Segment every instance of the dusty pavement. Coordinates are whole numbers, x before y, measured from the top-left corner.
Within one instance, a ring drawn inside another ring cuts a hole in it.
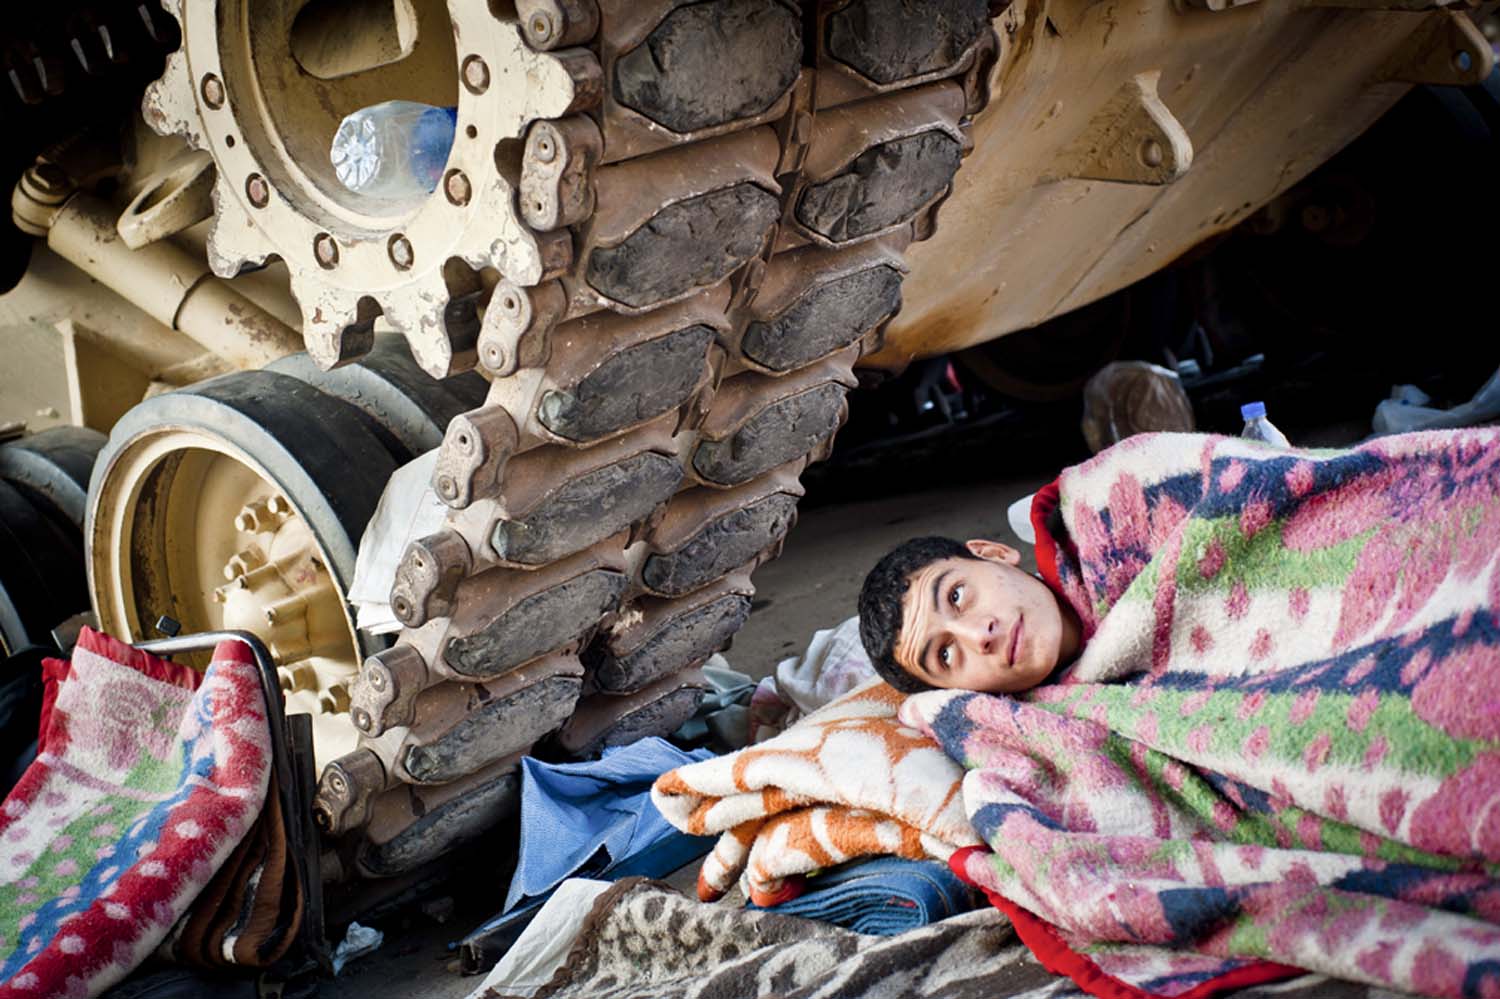
[[[1039,474],[997,476],[993,481],[927,490],[863,501],[850,501],[804,509],[780,559],[757,570],[754,612],[726,655],[733,667],[759,678],[772,672],[778,660],[801,651],[815,630],[833,625],[854,613],[862,573],[890,547],[909,536],[940,532],[959,537],[993,537],[1017,544],[1006,525],[1006,508],[1012,501],[1035,490],[1046,480]],[[441,925],[416,911],[376,922],[387,934],[379,952],[354,962],[337,980],[323,984],[318,995],[346,999],[392,999],[410,997],[453,999],[467,995],[482,979],[461,977],[452,969],[457,955],[447,947],[496,910],[503,903],[504,887],[497,884],[486,905],[483,891],[457,904],[454,913]],[[689,868],[673,879],[689,890],[696,872]]]

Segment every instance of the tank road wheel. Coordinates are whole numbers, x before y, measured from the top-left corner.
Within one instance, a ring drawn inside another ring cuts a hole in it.
[[[482,404],[488,385],[478,373],[470,372],[436,381],[418,366],[401,336],[389,333],[376,335],[373,349],[357,363],[325,371],[307,353],[295,353],[271,363],[266,370],[290,375],[362,411],[371,430],[383,441],[399,465],[439,445],[448,422],[456,415]]]
[[[67,618],[88,608],[83,558],[82,529],[87,488],[92,467],[106,437],[96,431],[75,427],[55,427],[0,445],[0,551],[7,553],[0,560],[0,659],[30,644],[46,645],[52,629]]]
[[[343,596],[352,578],[359,538],[397,462],[355,409],[291,377],[266,371],[222,376],[189,389],[152,397],[127,412],[115,427],[97,463],[88,495],[89,587],[103,629],[132,641],[157,637],[154,625],[163,614],[177,620],[185,633],[222,628],[246,629],[265,638],[280,667],[289,712],[305,711],[333,723],[315,726],[319,754],[351,748],[356,734],[345,718],[349,683],[364,655],[377,650],[357,633]]]
[[[969,143],[969,120],[983,105],[998,43],[985,0],[554,0],[260,4],[252,0],[165,0],[185,39],[145,101],[147,121],[213,154],[219,213],[208,251],[215,271],[227,275],[275,256],[287,262],[312,358],[329,367],[368,352],[377,313],[406,337],[422,369],[439,376],[477,365],[490,382],[486,398],[447,424],[432,485],[450,511],[443,529],[407,547],[390,600],[405,629],[396,644],[367,658],[349,689],[359,747],[323,769],[315,807],[354,871],[373,878],[407,873],[515,810],[515,761],[543,737],[575,755],[673,729],[696,709],[705,685],[697,667],[744,623],[751,601],[750,570],[777,553],[794,520],[801,469],[826,453],[843,418],[856,360],[875,347],[900,304],[906,246],[928,235]],[[341,116],[393,97],[457,106],[456,140],[436,190],[406,202],[373,204],[339,189],[326,154]]]

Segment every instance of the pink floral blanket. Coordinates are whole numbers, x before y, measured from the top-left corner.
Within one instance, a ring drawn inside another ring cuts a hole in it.
[[[1034,506],[1042,572],[1085,622],[1086,650],[1061,680],[1016,698],[935,691],[907,699],[900,718],[936,739],[964,768],[965,811],[989,849],[961,852],[954,868],[1002,902],[1054,926],[1070,970],[1163,995],[1203,994],[1203,986],[1267,974],[1267,960],[1399,990],[1442,996],[1500,996],[1500,431],[1489,429],[1398,436],[1339,451],[1280,451],[1247,441],[1195,435],[1151,435],[1126,441],[1062,475]]]
[[[271,763],[270,738],[258,676],[248,649],[239,642],[221,643],[200,683],[191,669],[161,660],[85,628],[45,721],[38,757],[0,808],[0,997],[83,997],[100,994],[151,954],[242,838],[264,802]]]

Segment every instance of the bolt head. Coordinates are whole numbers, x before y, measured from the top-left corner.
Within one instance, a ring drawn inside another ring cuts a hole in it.
[[[247,177],[245,189],[247,198],[254,208],[265,208],[269,203],[270,190],[267,181],[260,174],[252,174]]]
[[[201,83],[201,94],[204,102],[210,109],[217,110],[223,107],[225,102],[225,90],[222,82],[215,74],[206,74]]]
[[[356,728],[362,731],[368,732],[372,726],[372,719],[368,712],[361,708],[354,708],[351,712],[351,718]]]
[[[398,270],[407,270],[411,268],[414,262],[414,251],[408,239],[403,235],[398,233],[391,237],[388,244],[388,251],[391,262]]]
[[[498,372],[505,364],[505,351],[498,343],[489,342],[480,344],[480,360],[486,369]]]
[[[348,792],[348,784],[342,775],[335,772],[329,774],[329,789],[340,796]]]
[[[339,257],[339,251],[335,240],[329,233],[319,233],[314,240],[314,249],[315,257],[320,266],[325,269],[332,269],[338,265]]]
[[[452,499],[456,497],[458,493],[456,482],[450,476],[441,476],[438,481],[438,492],[444,497],[448,499]]]
[[[557,141],[552,129],[548,128],[541,128],[533,148],[537,161],[549,164],[555,160],[557,153]]]
[[[456,206],[463,206],[468,204],[472,196],[472,187],[469,180],[461,170],[453,169],[448,172],[444,181],[444,191],[449,201]]]
[[[382,691],[386,688],[386,677],[384,672],[380,670],[371,670],[366,673],[368,683],[373,690]]]
[[[534,44],[542,45],[551,41],[556,31],[555,23],[549,13],[540,10],[532,16],[527,25],[528,34]]]
[[[482,58],[477,55],[470,55],[463,61],[461,74],[466,88],[476,95],[484,93],[488,88],[490,81],[490,75],[487,65]]]

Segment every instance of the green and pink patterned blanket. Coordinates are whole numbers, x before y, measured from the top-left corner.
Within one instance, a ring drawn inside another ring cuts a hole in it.
[[[151,954],[244,835],[264,802],[271,765],[270,737],[258,673],[248,650],[241,642],[221,642],[202,681],[187,667],[164,661],[86,628],[64,673],[42,731],[38,757],[0,807],[0,997],[86,997],[100,994]]]
[[[900,718],[930,734],[966,769],[965,810],[989,849],[961,852],[954,868],[1001,901],[1053,924],[1063,944],[1059,966],[1123,996],[1120,980],[1158,995],[1204,994],[1214,981],[1250,980],[1271,961],[1410,992],[1500,997],[1500,433],[1487,429],[1390,437],[1341,451],[1283,451],[1236,439],[1191,434],[1135,437],[1064,473],[1033,505],[1042,575],[1080,613],[1088,643],[1056,682],[1014,698],[936,690],[907,699]]]

